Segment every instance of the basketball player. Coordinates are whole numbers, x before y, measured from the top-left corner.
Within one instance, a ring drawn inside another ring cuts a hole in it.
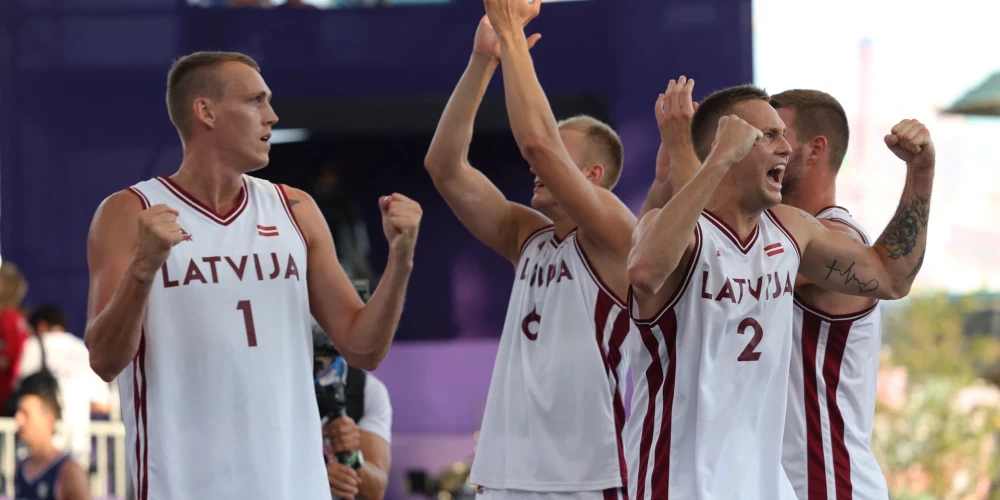
[[[881,315],[877,300],[872,297],[858,297],[829,291],[799,276],[795,284],[792,354],[782,464],[800,500],[852,499],[887,499],[889,495],[885,478],[870,447],[874,416],[881,343]],[[818,90],[788,90],[772,96],[771,102],[788,129],[787,137],[791,151],[782,184],[782,202],[810,213],[829,230],[842,232],[869,246],[872,242],[870,236],[836,200],[836,177],[847,150],[849,130],[846,114],[837,99]]]
[[[867,246],[841,231],[831,231],[803,210],[780,204],[782,175],[792,150],[785,136],[785,126],[763,90],[747,85],[718,91],[703,101],[694,115],[691,130],[693,147],[703,166],[661,210],[650,210],[636,229],[636,243],[629,258],[628,276],[634,291],[633,311],[650,363],[643,381],[649,392],[647,409],[634,417],[642,419],[636,498],[791,498],[794,492],[780,465],[792,340],[792,306],[795,275],[800,272],[815,285],[840,293],[883,299],[905,297],[919,268],[925,242],[934,167],[934,147],[926,128],[915,120],[903,120],[884,138],[888,147],[907,164],[907,182],[896,214],[874,246]]]
[[[56,448],[53,439],[56,421],[60,419],[61,413],[58,397],[58,384],[49,373],[37,373],[24,378],[17,392],[15,420],[18,426],[18,437],[28,450],[28,458],[18,466],[15,476],[15,498],[20,500],[90,500],[87,477],[83,468],[68,454]]]
[[[620,435],[624,419],[623,395],[627,364],[620,349],[631,327],[622,298],[627,290],[624,267],[636,218],[611,191],[620,176],[624,154],[618,136],[610,127],[592,118],[578,117],[557,123],[536,77],[528,51],[539,36],[526,37],[522,28],[537,14],[540,2],[488,0],[488,16],[480,22],[471,59],[444,112],[426,158],[426,166],[436,186],[460,220],[478,239],[512,263],[516,274],[491,382],[470,482],[479,486],[481,499],[549,499],[572,500],[622,498],[626,472]],[[469,166],[467,156],[475,115],[489,81],[501,60],[510,124],[521,151],[536,176],[531,208],[509,201],[482,173]]]
[[[183,163],[174,175],[147,180],[109,197],[97,210],[87,243],[91,280],[88,328],[85,336],[94,370],[106,381],[118,377],[137,499],[237,498],[246,499],[330,499],[330,492],[322,460],[321,427],[312,379],[311,313],[350,364],[372,370],[384,359],[400,317],[422,210],[416,203],[397,193],[379,200],[390,251],[382,283],[365,306],[338,262],[329,228],[313,200],[304,192],[246,175],[267,165],[271,128],[278,119],[270,104],[271,94],[253,60],[243,54],[203,52],[179,58],[168,74],[167,105],[184,147]]]

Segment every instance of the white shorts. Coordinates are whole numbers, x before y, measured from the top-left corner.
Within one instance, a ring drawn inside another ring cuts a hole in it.
[[[504,489],[490,489],[479,486],[476,500],[627,500],[627,494],[623,488],[611,488],[603,491],[563,492],[538,492]]]

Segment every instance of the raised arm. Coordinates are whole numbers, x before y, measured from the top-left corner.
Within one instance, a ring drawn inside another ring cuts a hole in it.
[[[422,211],[417,203],[399,194],[379,198],[379,205],[382,212],[383,228],[390,246],[387,264],[379,284],[367,303],[362,302],[349,278],[338,261],[333,239],[327,222],[313,199],[301,190],[283,186],[306,242],[308,255],[307,274],[310,309],[317,322],[326,333],[349,365],[368,370],[375,370],[386,355],[399,323],[409,278],[413,267],[414,251]]]
[[[676,81],[670,79],[666,93],[660,94],[654,109],[661,138],[661,144],[657,154],[655,177],[640,212],[640,219],[653,208],[662,208],[695,174],[701,165],[695,153],[691,137],[691,124],[694,113],[698,106],[692,99],[694,80],[682,76]]]
[[[678,266],[684,254],[690,250],[694,243],[694,229],[700,215],[716,188],[728,171],[730,167],[744,157],[762,135],[760,131],[734,115],[720,118],[716,146],[696,174],[662,209],[649,211],[636,229],[633,246],[628,259],[628,281],[638,292],[649,295],[657,294]]]
[[[430,174],[437,189],[464,226],[482,242],[512,262],[516,264],[521,241],[531,233],[550,222],[542,214],[521,204],[509,202],[486,176],[471,166],[468,160],[468,150],[472,139],[475,117],[488,84],[499,63],[499,42],[485,15],[477,30],[472,56],[442,115],[425,160],[425,168]],[[541,36],[535,35],[530,40],[533,45]]]
[[[634,215],[607,189],[596,185],[587,178],[570,155],[562,141],[553,112],[535,73],[523,27],[537,15],[542,2],[538,0],[529,4],[524,0],[486,0],[487,13],[500,40],[504,85],[508,114],[512,131],[523,156],[559,205],[579,227],[586,238],[602,247],[617,250],[623,255],[628,251],[630,234],[636,223]]]
[[[784,206],[776,207],[775,213],[792,224],[789,228],[803,247],[803,258],[800,270],[813,284],[837,292],[891,300],[906,297],[923,263],[935,162],[935,150],[928,131],[921,123],[914,120],[903,120],[884,138],[889,149],[907,164],[907,179],[895,215],[872,247],[868,247],[843,232],[830,230],[820,224],[811,216],[800,210]]]
[[[141,327],[153,281],[173,246],[183,240],[176,220],[177,212],[165,205],[157,205],[144,210],[139,197],[132,192],[122,191],[104,200],[95,213],[88,238],[87,250],[90,279],[88,302],[88,319],[84,339],[89,352],[91,368],[105,381],[110,382],[124,369],[137,353],[141,336]]]

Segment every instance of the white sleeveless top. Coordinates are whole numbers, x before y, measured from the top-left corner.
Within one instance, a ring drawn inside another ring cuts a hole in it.
[[[622,302],[600,280],[578,242],[575,230],[559,241],[550,225],[529,236],[523,243],[489,391],[479,441],[469,482],[493,489],[511,489],[541,492],[569,492],[599,490],[623,486],[626,472],[621,433],[625,418],[624,403],[627,363],[621,347],[633,326]]]
[[[783,449],[783,465],[799,499],[887,499],[889,495],[885,478],[870,447],[874,417],[881,345],[881,308],[878,304],[852,314],[830,315],[796,296],[794,311],[794,338]],[[867,246],[872,243],[870,236],[843,207],[828,207],[815,217],[842,223],[858,232]]]
[[[139,350],[133,362],[118,376],[127,438],[127,453],[138,500],[214,499],[233,498],[252,500],[294,499],[329,500],[330,494],[323,460],[320,421],[312,380],[312,340],[306,273],[307,256],[305,243],[282,189],[266,181],[244,175],[241,202],[227,215],[216,214],[164,176],[129,187],[145,207],[164,203],[179,212],[178,220],[186,239],[175,246],[155,279],[147,307]]]
[[[781,443],[787,396],[787,378],[791,349],[791,320],[794,282],[801,256],[796,242],[769,210],[764,212],[746,241],[740,242],[734,230],[714,214],[704,210],[695,229],[696,248],[686,265],[684,279],[676,294],[651,318],[640,318],[633,302],[631,309],[640,333],[631,356],[635,383],[627,435],[629,462],[629,499],[701,499],[752,500],[792,498],[791,487],[780,466]]]

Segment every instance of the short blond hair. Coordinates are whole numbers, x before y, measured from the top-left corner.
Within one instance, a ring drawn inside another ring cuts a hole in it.
[[[601,164],[604,170],[604,175],[601,182],[602,186],[608,189],[612,189],[620,179],[623,166],[624,155],[623,146],[617,132],[609,125],[592,117],[585,115],[580,115],[561,120],[557,125],[560,130],[573,130],[585,133],[591,145],[591,153],[597,156],[596,160]]]
[[[222,99],[225,83],[215,70],[221,64],[227,62],[238,62],[246,65],[259,72],[261,68],[252,58],[244,54],[233,52],[206,51],[193,53],[182,57],[174,62],[168,73],[167,82],[166,101],[170,120],[183,138],[189,138],[192,114],[191,103],[199,97],[205,96],[214,99]]]
[[[8,261],[4,261],[0,267],[0,309],[5,308],[20,308],[22,302],[27,292],[28,286],[25,278],[16,265]]]

